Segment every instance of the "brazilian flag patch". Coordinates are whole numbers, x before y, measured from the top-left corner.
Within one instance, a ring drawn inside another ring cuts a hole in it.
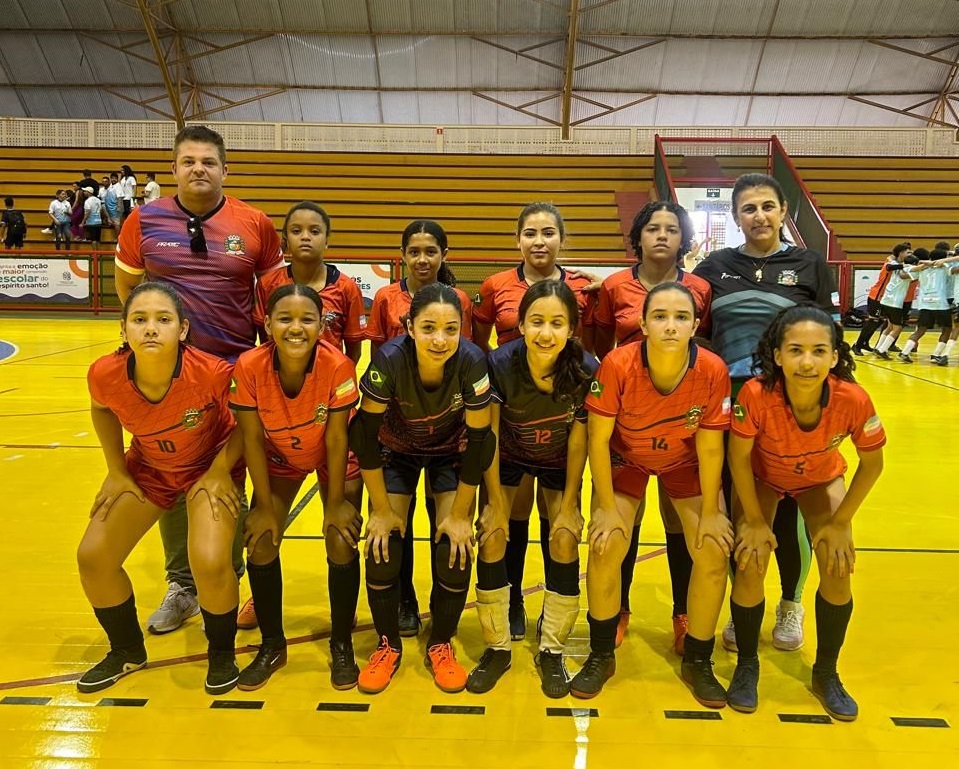
[[[747,415],[747,411],[745,407],[738,403],[733,406],[733,415],[736,420],[740,422],[744,422]]]
[[[371,383],[378,388],[382,387],[385,381],[384,375],[375,368],[371,366],[368,371],[368,378]]]
[[[594,380],[591,384],[590,389],[590,394],[598,398],[601,397],[604,389],[604,385],[600,382],[598,380]]]

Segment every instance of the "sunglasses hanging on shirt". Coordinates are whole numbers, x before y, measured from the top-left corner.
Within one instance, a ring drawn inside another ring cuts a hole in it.
[[[190,237],[190,249],[192,253],[199,254],[207,254],[207,245],[204,234],[202,224],[202,217],[194,216],[187,221],[187,230]]]

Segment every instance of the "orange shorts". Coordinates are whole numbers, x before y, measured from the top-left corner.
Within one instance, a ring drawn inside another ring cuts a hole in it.
[[[205,473],[209,469],[171,472],[152,467],[145,463],[140,455],[132,451],[128,451],[125,458],[127,469],[148,500],[163,510],[172,509],[179,497],[187,492]],[[245,466],[241,460],[230,474],[241,491],[245,478]]]
[[[281,458],[268,453],[268,474],[273,477],[302,481],[310,474],[281,461],[276,461]],[[360,480],[361,476],[358,460],[353,451],[348,451],[345,481]],[[319,482],[325,485],[328,481],[328,471],[324,456],[323,462],[316,469]]]
[[[684,499],[702,495],[697,465],[693,465],[683,465],[661,473],[653,473],[647,469],[626,465],[612,468],[612,478],[614,491],[638,499],[644,498],[650,476],[656,474],[670,499]]]

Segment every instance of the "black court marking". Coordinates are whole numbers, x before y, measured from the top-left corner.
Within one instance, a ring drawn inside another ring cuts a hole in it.
[[[228,700],[216,700],[211,703],[211,709],[227,709],[250,710],[261,710],[265,704],[264,701],[250,701]]]
[[[903,717],[890,717],[895,725],[903,727],[940,728],[951,728],[945,719],[939,718],[925,718]]]
[[[95,343],[67,349],[37,355],[25,358],[20,358],[13,361],[7,365],[13,365],[44,358],[63,354],[71,352],[109,345],[116,346],[116,341],[105,341],[103,342]]]
[[[780,721],[784,723],[819,724],[833,724],[832,720],[828,715],[816,714],[794,714],[782,713],[778,715]]]
[[[320,702],[315,710],[322,712],[358,712],[367,713],[371,705],[363,703],[350,703]]]
[[[932,385],[942,387],[953,390],[959,391],[959,387],[954,386],[946,383],[927,379],[891,366],[885,366],[879,365],[871,361],[861,361],[857,360],[857,364],[863,363],[874,367],[878,369],[888,371]]]
[[[462,706],[454,705],[450,706],[440,705],[433,705],[430,710],[431,714],[450,715],[485,715],[485,706]]]
[[[98,702],[96,706],[109,707],[144,707],[148,701],[147,699],[133,698],[105,698]]]
[[[667,710],[663,712],[667,719],[676,720],[714,720],[721,721],[722,717],[720,713],[716,711],[699,711],[677,710]]]
[[[5,696],[0,702],[0,704],[11,705],[37,705],[41,706],[49,704],[52,700],[52,697],[9,696]]]
[[[319,491],[318,483],[313,485],[298,504],[294,506],[288,515],[284,525],[284,533],[312,499]],[[321,536],[317,537],[287,537],[287,539],[314,539],[325,539]]]
[[[11,388],[4,390],[0,391],[0,395],[5,394],[16,391],[16,390],[20,388]]]
[[[592,718],[598,718],[599,714],[598,710],[594,708],[570,708],[546,707],[546,717],[579,717],[588,716]]]

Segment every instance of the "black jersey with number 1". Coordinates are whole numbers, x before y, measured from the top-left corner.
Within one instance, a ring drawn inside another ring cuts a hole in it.
[[[457,351],[445,364],[443,381],[438,387],[427,389],[420,379],[414,341],[405,334],[384,343],[372,357],[371,364],[361,379],[360,388],[364,395],[388,407],[378,435],[380,442],[390,450],[411,455],[442,455],[465,451],[465,409],[480,410],[488,405],[491,397],[487,361],[482,351],[468,340],[460,339]]]
[[[538,467],[565,468],[569,433],[574,421],[586,423],[587,413],[583,405],[589,388],[584,388],[582,396],[574,402],[557,402],[552,396],[537,389],[528,365],[526,340],[521,337],[507,343],[491,352],[488,359],[494,400],[501,403],[499,435],[500,454],[504,460]],[[599,364],[594,357],[584,352],[582,366],[589,374],[594,374]]]

